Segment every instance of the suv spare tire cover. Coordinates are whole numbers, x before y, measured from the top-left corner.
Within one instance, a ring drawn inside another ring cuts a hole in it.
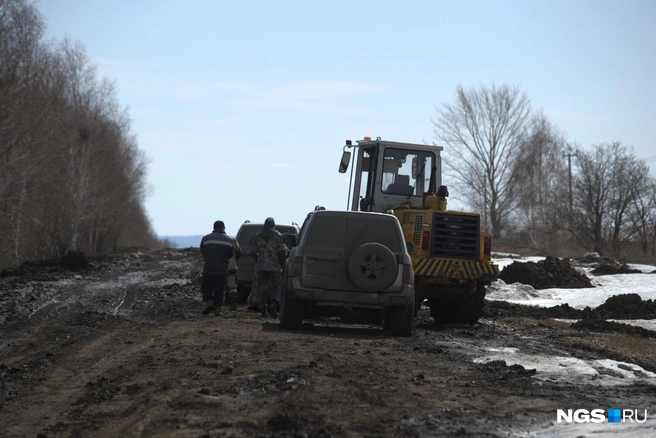
[[[375,291],[384,290],[390,287],[394,282],[397,276],[397,265],[396,258],[389,248],[379,243],[370,242],[362,245],[354,250],[348,261],[348,270],[350,278],[355,285],[367,291]]]

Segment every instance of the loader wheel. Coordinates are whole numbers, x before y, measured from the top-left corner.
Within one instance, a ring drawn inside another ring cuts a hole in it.
[[[397,274],[397,263],[394,254],[385,246],[381,244],[370,242],[362,245],[354,250],[348,261],[348,270],[350,278],[356,286],[367,291],[380,291],[389,288],[395,281]]]
[[[434,325],[441,325],[450,323],[455,321],[455,317],[454,313],[456,301],[452,299],[429,299],[428,304],[430,308],[430,313],[434,320]]]
[[[458,300],[455,317],[455,322],[466,324],[476,324],[482,315],[483,313],[484,301],[485,293],[481,294],[478,290],[476,292],[465,295],[459,300]]]

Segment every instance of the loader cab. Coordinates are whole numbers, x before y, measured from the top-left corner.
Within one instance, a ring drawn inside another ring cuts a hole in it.
[[[349,140],[346,144],[339,171],[345,174],[351,159],[351,152],[347,148],[355,148],[353,159],[355,167],[352,174],[350,183],[349,210],[354,211],[387,212],[391,207],[406,204],[422,208],[425,193],[434,193],[441,184],[441,147],[437,146],[384,141],[379,138],[375,140],[365,137],[362,141],[353,146]]]

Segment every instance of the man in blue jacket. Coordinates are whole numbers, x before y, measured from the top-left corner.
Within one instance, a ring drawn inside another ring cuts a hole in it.
[[[220,221],[216,221],[213,228],[213,232],[203,237],[200,246],[200,251],[204,258],[203,274],[201,288],[202,296],[205,304],[205,308],[202,312],[203,315],[208,315],[213,311],[216,316],[221,315],[221,307],[226,286],[226,278],[228,273],[229,261],[234,255],[238,258],[241,256],[241,251],[232,237],[226,235],[224,222]]]

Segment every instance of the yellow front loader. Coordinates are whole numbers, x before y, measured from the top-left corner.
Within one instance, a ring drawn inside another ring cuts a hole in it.
[[[492,263],[490,254],[492,238],[483,231],[479,214],[447,210],[448,189],[441,184],[441,152],[443,148],[438,146],[388,141],[366,137],[354,144],[347,139],[339,169],[340,173],[346,173],[351,166],[348,209],[354,211],[368,211],[394,214],[401,224],[413,263],[417,304],[415,308],[419,310],[419,304],[427,300],[436,324],[453,323],[476,323],[481,316],[487,286],[500,275],[498,266]]]

